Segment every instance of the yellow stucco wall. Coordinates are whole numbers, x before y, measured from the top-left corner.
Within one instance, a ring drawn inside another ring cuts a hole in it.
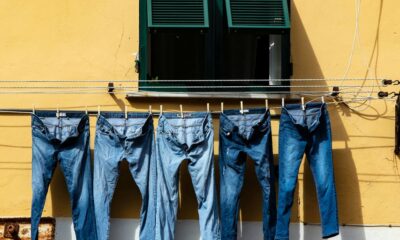
[[[1,80],[57,80],[138,79],[133,67],[134,55],[138,50],[138,0],[96,0],[80,1],[76,0],[60,1],[40,0],[34,1],[0,0],[0,86],[11,86]],[[334,161],[341,223],[352,224],[400,224],[400,185],[399,160],[393,155],[394,135],[394,102],[376,101],[361,114],[341,106],[330,106],[333,133]],[[355,26],[355,1],[341,0],[294,0],[292,4],[292,49],[294,68],[294,78],[310,78],[343,77],[350,54]],[[385,77],[396,80],[400,75],[400,2],[396,0],[363,0],[360,9],[360,39],[356,44],[349,77]],[[30,212],[31,190],[31,140],[29,116],[0,115],[0,216],[28,216]],[[127,102],[124,95],[111,96],[107,95],[0,95],[0,108],[31,108],[33,103],[38,108],[82,109],[86,106],[93,111],[101,104],[103,110],[121,110],[126,103],[131,111],[147,109],[149,101],[157,111],[159,104],[164,104],[164,110],[176,110],[183,101],[185,110],[204,110],[206,101],[197,102],[188,100],[175,101],[141,100]],[[124,164],[112,207],[112,217],[138,217],[140,205],[139,193]],[[293,221],[319,222],[317,204],[311,175],[307,165],[299,174],[298,200],[293,213]],[[261,220],[261,196],[251,164],[249,164],[242,196],[241,219],[256,221]],[[69,200],[62,174],[57,170],[52,183],[43,216],[70,216]],[[181,179],[181,197],[179,213],[180,218],[197,218],[196,204],[190,180],[184,164]],[[274,151],[277,159],[278,121],[273,119],[273,137]],[[219,102],[210,100],[212,109],[219,110]],[[238,107],[238,102],[229,102],[225,108]],[[94,135],[95,118],[91,117],[92,139]],[[346,85],[357,84],[361,82],[345,82]],[[218,155],[218,141],[216,137],[216,155]],[[325,86],[334,82],[323,82]],[[215,119],[216,132],[218,123]],[[386,90],[397,90],[393,87]]]

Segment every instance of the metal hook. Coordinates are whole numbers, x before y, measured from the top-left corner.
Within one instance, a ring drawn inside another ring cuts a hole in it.
[[[125,119],[128,119],[128,108],[125,104]]]
[[[211,104],[207,103],[207,111],[209,114],[210,110],[210,105]]]
[[[301,103],[303,112],[305,109],[304,97],[301,97]]]
[[[100,117],[100,113],[101,113],[100,109],[100,105],[98,105],[98,110],[97,117]]]
[[[152,105],[149,105],[149,114],[152,114]]]
[[[32,114],[35,114],[35,105],[33,105],[32,108]]]
[[[224,109],[224,104],[225,103],[221,102],[221,113],[223,113]]]
[[[163,105],[160,105],[160,117],[163,113]]]
[[[269,106],[268,99],[265,99],[265,105],[267,111],[269,108]]]
[[[243,101],[240,101],[240,113],[243,114],[244,114],[244,112]]]
[[[283,98],[282,97],[281,102],[282,107],[285,107],[285,99]]]
[[[59,118],[60,118],[59,106],[57,104],[56,117]]]

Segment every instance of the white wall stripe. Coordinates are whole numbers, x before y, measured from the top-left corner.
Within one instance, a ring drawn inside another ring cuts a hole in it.
[[[330,240],[400,240],[400,227],[358,227],[346,226],[340,228],[340,235],[334,238]],[[110,240],[138,240],[139,232],[139,220],[135,219],[111,219],[111,225]],[[321,230],[319,225],[291,224],[290,229],[290,240],[321,240]],[[200,240],[200,234],[197,220],[181,220],[177,222],[176,231],[176,240]],[[252,240],[263,239],[262,234],[262,222],[243,222],[241,231],[238,234],[238,239],[243,240]],[[56,218],[56,240],[76,240],[73,231],[73,227],[71,218]]]

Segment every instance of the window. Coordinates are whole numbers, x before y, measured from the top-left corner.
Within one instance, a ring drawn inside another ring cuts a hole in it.
[[[259,81],[259,79],[274,79],[289,78],[291,74],[290,51],[290,24],[288,0],[141,0],[140,7],[140,79],[146,81],[140,82],[139,89],[143,91],[178,92],[264,92],[283,91],[282,87],[278,88],[266,87],[264,85],[274,85],[289,84],[289,82]],[[221,82],[220,79],[229,80],[235,79],[244,81]]]

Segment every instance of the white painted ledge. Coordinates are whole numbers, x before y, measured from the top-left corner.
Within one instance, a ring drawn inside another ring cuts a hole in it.
[[[400,240],[400,227],[357,227],[347,226],[340,228],[340,235],[330,239],[333,240]],[[111,225],[110,240],[139,240],[139,220],[135,219],[111,219]],[[290,229],[290,240],[321,240],[321,231],[320,226],[315,225],[291,224]],[[176,231],[176,240],[200,240],[200,234],[197,220],[181,220],[177,222]],[[254,240],[263,239],[261,222],[242,222],[238,227],[238,239],[243,240]],[[56,240],[76,240],[73,231],[73,227],[71,218],[56,218]]]

